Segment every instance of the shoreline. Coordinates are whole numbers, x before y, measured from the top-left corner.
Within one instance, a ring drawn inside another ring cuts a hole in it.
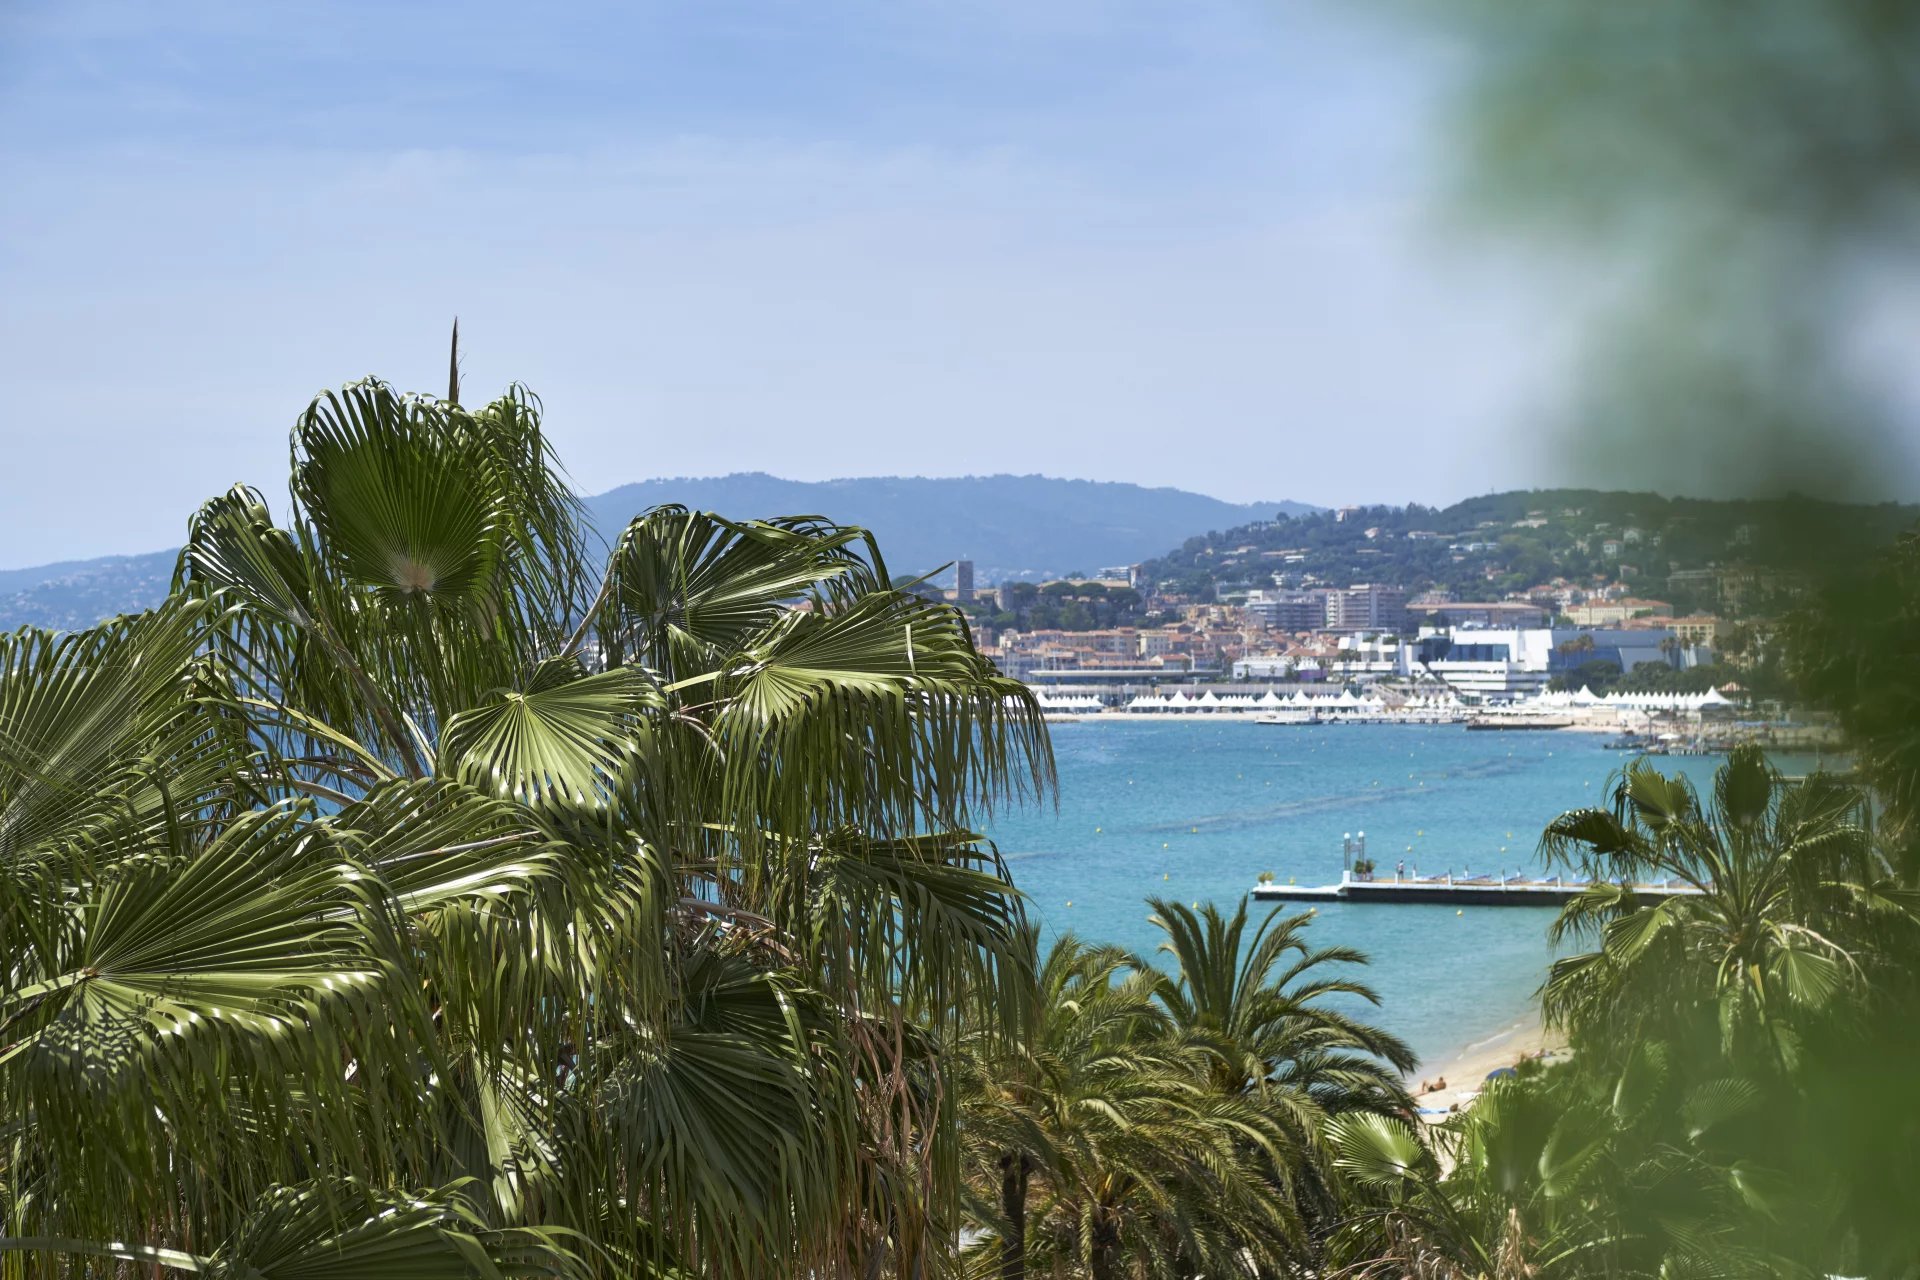
[[[1272,711],[1220,710],[1206,712],[1134,713],[1119,710],[1066,712],[1047,710],[1042,716],[1049,725],[1080,724],[1259,723]],[[1464,727],[1469,717],[1434,718],[1417,713],[1404,715],[1389,712],[1347,716],[1333,716],[1317,721],[1266,722],[1273,728],[1311,728],[1332,725],[1383,725],[1437,727]],[[1579,720],[1569,724],[1549,726],[1509,726],[1493,731],[1497,734],[1565,734],[1588,738],[1615,738],[1632,731],[1618,722]],[[1812,736],[1754,737],[1739,739],[1778,755],[1804,755],[1836,750],[1839,743],[1815,732]],[[1688,741],[1684,750],[1666,751],[1622,750],[1628,754],[1678,755],[1719,755],[1725,752]]]
[[[1537,1056],[1543,1052],[1561,1053],[1566,1047],[1564,1035],[1546,1029],[1537,1008],[1530,1009],[1517,1020],[1416,1071],[1405,1079],[1410,1093],[1419,1088],[1423,1080],[1445,1078],[1446,1088],[1414,1097],[1417,1108],[1445,1111],[1471,1102],[1469,1095],[1477,1095],[1490,1071],[1515,1066],[1522,1056]],[[1423,1120],[1438,1121],[1439,1115],[1422,1115]]]
[[[1250,711],[1242,709],[1199,712],[1129,712],[1122,710],[1072,712],[1045,710],[1042,717],[1049,723],[1158,723],[1260,722],[1262,717],[1274,714],[1272,709]],[[1333,716],[1317,721],[1289,721],[1274,723],[1275,728],[1301,728],[1333,724],[1409,724],[1439,726],[1464,724],[1466,718],[1422,718],[1417,715],[1400,716],[1389,713],[1374,713],[1366,715]]]

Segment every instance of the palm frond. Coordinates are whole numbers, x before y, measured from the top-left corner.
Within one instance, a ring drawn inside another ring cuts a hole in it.
[[[441,736],[440,770],[489,792],[532,806],[599,807],[605,800],[636,737],[646,731],[643,713],[664,708],[664,702],[644,673],[624,666],[589,675],[575,657],[549,659],[536,667],[523,689],[495,691],[487,700],[452,717]]]

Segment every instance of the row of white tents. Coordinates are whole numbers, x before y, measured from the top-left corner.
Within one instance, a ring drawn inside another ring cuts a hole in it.
[[[1221,695],[1209,690],[1194,698],[1181,691],[1162,697],[1143,695],[1129,701],[1126,708],[1131,711],[1211,711],[1218,710],[1263,711],[1291,709],[1362,711],[1380,711],[1385,704],[1373,697],[1362,698],[1343,688],[1338,694],[1308,694],[1301,690],[1284,698],[1271,689],[1260,695]]]
[[[1303,690],[1284,696],[1270,689],[1262,694],[1220,694],[1210,689],[1196,696],[1179,689],[1168,695],[1144,694],[1133,697],[1121,708],[1130,713],[1287,712],[1310,711],[1321,714],[1356,716],[1384,713],[1389,705],[1373,694],[1362,696],[1344,688],[1337,692],[1309,693]],[[1609,693],[1602,697],[1586,686],[1577,692],[1553,691],[1511,703],[1477,708],[1477,714],[1518,715],[1630,712],[1694,715],[1733,711],[1737,704],[1716,689],[1697,694]],[[1056,713],[1097,713],[1109,709],[1103,699],[1091,693],[1065,693],[1041,690],[1035,696],[1044,711]],[[1463,713],[1462,703],[1450,692],[1417,695],[1392,705],[1394,713]]]
[[[1300,690],[1285,698],[1271,689],[1258,696],[1251,694],[1220,694],[1210,689],[1195,697],[1179,689],[1168,695],[1143,694],[1130,699],[1123,709],[1135,713],[1166,713],[1251,712],[1297,710],[1368,715],[1385,710],[1387,704],[1373,696],[1361,697],[1346,689],[1336,693],[1309,694]],[[1035,694],[1043,710],[1057,712],[1093,712],[1103,709],[1102,699],[1090,694],[1060,694],[1041,692]],[[1441,700],[1416,700],[1423,706],[1441,706]]]
[[[1106,704],[1098,697],[1090,694],[1076,695],[1065,695],[1037,692],[1035,696],[1044,711],[1061,712],[1096,712],[1104,710]]]
[[[1684,713],[1731,711],[1737,704],[1715,688],[1698,694],[1608,692],[1605,696],[1594,694],[1590,687],[1583,686],[1578,692],[1557,691],[1540,694],[1523,702],[1511,704],[1514,709],[1530,713],[1545,711],[1568,711],[1580,709]]]

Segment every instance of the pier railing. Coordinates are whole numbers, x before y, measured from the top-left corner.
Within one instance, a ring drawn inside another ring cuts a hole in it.
[[[1517,876],[1456,878],[1451,871],[1432,878],[1406,879],[1397,873],[1392,880],[1359,878],[1345,870],[1338,884],[1311,886],[1262,882],[1250,891],[1256,900],[1317,902],[1444,903],[1463,905],[1558,906],[1592,889],[1616,884],[1608,881],[1566,882],[1563,876],[1546,879],[1527,879]],[[1667,898],[1698,895],[1703,891],[1689,884],[1670,882],[1658,884],[1618,883],[1617,887],[1638,897]]]

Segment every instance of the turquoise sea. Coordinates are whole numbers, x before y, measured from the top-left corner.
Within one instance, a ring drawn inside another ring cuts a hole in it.
[[[1366,832],[1368,852],[1388,875],[1401,858],[1424,873],[1531,869],[1542,826],[1564,810],[1603,801],[1606,778],[1628,757],[1602,748],[1600,735],[1559,732],[1469,732],[1461,726],[1299,725],[1188,721],[1064,723],[1052,727],[1060,784],[1057,802],[997,815],[990,829],[1033,913],[1049,934],[1065,930],[1151,953],[1161,935],[1147,922],[1149,894],[1229,906],[1266,871],[1304,885],[1338,881],[1343,832]],[[1316,943],[1355,945],[1373,957],[1365,977],[1383,997],[1375,1019],[1404,1037],[1428,1061],[1440,1061],[1524,1018],[1550,958],[1544,936],[1551,909],[1329,903],[1311,930]],[[1670,756],[1659,763],[1705,786],[1719,759]]]

